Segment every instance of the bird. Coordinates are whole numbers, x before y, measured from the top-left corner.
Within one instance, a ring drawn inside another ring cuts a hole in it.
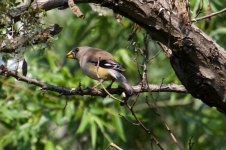
[[[109,85],[111,86],[115,79],[124,90],[127,98],[133,94],[133,89],[131,85],[128,82],[126,78],[123,74],[125,70],[113,57],[110,53],[104,50],[87,46],[83,46],[81,47],[77,47],[73,49],[67,53],[66,57],[70,59],[77,59],[82,70],[87,76],[91,78],[99,81],[99,83],[95,86],[93,87],[95,88],[100,84],[105,81],[111,81],[113,82]]]

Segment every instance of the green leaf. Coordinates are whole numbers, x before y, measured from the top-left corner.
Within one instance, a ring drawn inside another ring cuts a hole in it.
[[[54,144],[52,143],[53,142],[48,140],[45,144],[44,150],[55,150]]]
[[[112,140],[108,134],[105,130],[104,125],[106,123],[99,118],[95,116],[92,116],[92,119],[95,120],[96,123],[104,136],[109,142],[112,142]]]
[[[218,28],[217,30],[213,30],[210,34],[211,37],[218,36],[216,35],[222,34],[226,34],[226,28]]]
[[[83,133],[87,126],[90,121],[90,117],[88,113],[87,114],[87,109],[85,109],[83,113],[83,114],[80,125],[79,126],[77,130],[77,133]]]
[[[92,144],[92,145],[95,149],[96,143],[97,131],[97,127],[94,121],[92,121],[91,124],[90,132]]]
[[[117,133],[123,141],[127,141],[126,140],[123,128],[122,122],[120,117],[115,115],[112,116],[113,122],[113,124]]]

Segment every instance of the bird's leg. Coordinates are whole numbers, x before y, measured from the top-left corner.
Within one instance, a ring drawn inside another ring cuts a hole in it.
[[[92,87],[92,89],[96,89],[99,85],[103,83],[104,80],[100,79],[102,80],[99,80],[97,84]]]
[[[109,85],[108,85],[106,89],[110,89],[112,85],[115,81],[115,79],[113,79]]]

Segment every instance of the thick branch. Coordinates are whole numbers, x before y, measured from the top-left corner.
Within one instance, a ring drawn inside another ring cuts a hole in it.
[[[108,95],[104,90],[95,90],[91,88],[89,88],[83,89],[79,87],[77,88],[66,88],[64,87],[51,85],[43,82],[20,75],[14,72],[9,70],[2,65],[0,67],[0,74],[4,75],[8,77],[13,77],[20,81],[26,82],[26,83],[35,85],[42,88],[44,90],[52,91],[57,92],[62,95],[83,95],[100,96],[104,97]],[[131,87],[133,88],[135,93],[134,94],[146,92],[172,92],[185,93],[187,92],[184,86],[180,85],[172,84],[165,84],[157,85],[149,84],[148,86],[144,87],[140,86],[142,85],[138,85]],[[122,94],[123,90],[123,89],[119,87],[117,88],[112,88],[108,89],[108,92],[111,94],[118,94],[118,95]]]
[[[34,8],[32,9],[37,9],[50,10],[56,8],[63,7],[67,6],[67,0],[34,0],[31,4],[29,3],[25,3],[22,5],[18,7],[11,9],[9,13],[10,16],[16,19],[17,18],[21,17],[19,16],[21,15],[26,11],[27,11],[29,7]]]

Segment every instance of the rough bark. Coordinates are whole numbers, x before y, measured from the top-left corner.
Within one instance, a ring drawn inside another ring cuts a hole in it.
[[[172,54],[170,60],[172,66],[179,79],[186,88],[193,96],[202,100],[202,101],[210,106],[214,106],[221,111],[226,112],[226,72],[225,68],[226,58],[226,54],[224,50],[207,35],[195,26],[185,22],[181,16],[181,12],[177,13],[171,9],[170,3],[163,0],[150,0],[146,2],[135,0],[120,0],[118,1],[112,0],[107,3],[102,5],[109,7],[121,14],[129,18],[140,25],[148,31],[152,37],[154,39],[162,43],[172,50]]]
[[[178,1],[162,0],[108,0],[104,1],[92,0],[76,0],[77,3],[85,3],[89,2],[98,3],[103,6],[107,7],[139,24],[142,27],[152,36],[152,38],[170,48],[172,52],[170,59],[171,64],[179,79],[186,88],[193,96],[202,100],[202,101],[210,106],[214,106],[221,111],[226,112],[226,52],[208,36],[194,25],[191,25],[183,16],[184,12],[180,12],[173,3],[177,5]],[[53,4],[55,0],[46,0],[53,6],[59,7],[60,5]],[[53,7],[46,5],[40,5],[44,9],[52,9]],[[32,6],[39,7],[37,2],[44,0],[36,0]],[[66,4],[61,2],[62,6]]]

